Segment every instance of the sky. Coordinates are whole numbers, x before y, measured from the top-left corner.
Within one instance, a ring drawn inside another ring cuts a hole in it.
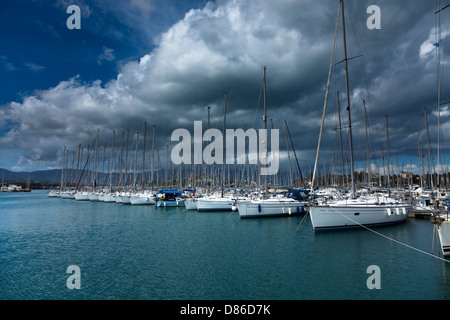
[[[261,91],[264,65],[267,71],[267,105],[269,126],[280,130],[281,158],[285,160],[285,121],[289,128],[300,164],[312,163],[316,154],[338,10],[339,0],[245,0],[188,1],[166,0],[1,0],[0,7],[0,167],[14,171],[29,171],[61,167],[63,147],[75,152],[80,144],[85,148],[94,141],[98,129],[100,145],[110,152],[114,130],[116,145],[124,131],[129,130],[130,141],[136,141],[138,132],[142,135],[145,122],[148,127],[148,140],[155,125],[155,145],[164,163],[165,151],[178,143],[170,140],[172,132],[181,127],[193,132],[194,121],[203,121],[206,127],[207,107],[211,110],[211,127],[222,129],[224,92],[228,96],[226,116],[227,128],[263,128]],[[398,0],[346,0],[345,11],[349,73],[350,98],[355,156],[359,168],[363,166],[369,153],[372,171],[382,167],[387,157],[386,117],[388,122],[390,156],[395,167],[418,171],[421,159],[427,164],[429,147],[433,166],[437,164],[438,122],[441,128],[439,163],[447,163],[450,121],[448,105],[440,105],[438,118],[438,53],[440,57],[440,102],[449,101],[446,43],[450,14],[450,8],[443,11],[441,16],[435,14],[439,5],[446,6],[446,1]],[[337,107],[340,103],[344,151],[348,159],[348,121],[343,52],[342,24],[339,24],[327,105],[326,119],[320,153],[320,165],[329,166],[338,161],[340,146]],[[80,7],[81,29],[69,29],[66,23],[71,14],[65,11],[71,4]],[[371,4],[380,7],[380,29],[368,29],[367,22],[373,13],[366,10]],[[425,107],[429,126],[429,145],[425,121]],[[441,21],[440,38],[435,23]],[[423,148],[419,157],[419,140]]]

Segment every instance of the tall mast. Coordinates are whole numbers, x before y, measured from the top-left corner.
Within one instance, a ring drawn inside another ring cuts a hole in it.
[[[440,176],[440,134],[441,130],[440,121],[440,95],[441,84],[440,86],[441,78],[440,80],[441,72],[440,64],[441,56],[440,58],[441,52],[440,48],[441,30],[441,10],[442,12],[441,6],[442,2],[440,2],[439,9],[438,13],[440,14],[438,19],[439,23],[438,32],[437,36],[438,36],[436,49],[437,51],[437,102],[438,120],[437,151],[437,181],[436,183],[438,191],[440,187],[439,174]]]
[[[346,81],[347,106],[348,115],[349,137],[350,155],[351,177],[351,191],[353,200],[356,197],[355,190],[354,169],[353,150],[352,125],[351,116],[350,91],[349,87],[348,66],[348,61],[346,41],[345,21],[344,6],[344,0],[340,0],[342,9],[342,13],[343,35],[344,58]]]
[[[225,151],[225,146],[226,140],[225,142],[226,134],[226,121],[227,101],[227,92],[225,92],[224,97],[224,110],[223,129],[223,156],[222,177],[222,182],[221,195],[223,199],[224,194],[225,176],[225,162],[226,158]]]
[[[431,168],[432,159],[431,157],[430,138],[428,124],[427,118],[427,114],[426,107],[424,109],[425,120],[427,135],[428,154],[428,163],[427,161],[428,167],[428,171],[430,178],[430,185],[432,189],[434,188],[433,183],[433,174]]]
[[[98,144],[99,128],[97,131],[95,147],[94,159],[93,166],[93,174],[92,178],[93,188],[96,188],[97,181],[97,173],[98,151]],[[94,189],[93,191],[95,191]]]
[[[111,160],[109,173],[110,177],[109,175],[110,192],[112,192],[112,178],[115,167],[115,160],[114,162],[115,154],[114,150],[115,144],[115,130],[113,130],[112,147],[111,154]]]
[[[263,66],[263,94],[264,114],[263,119],[264,123],[265,135],[264,140],[265,138],[265,159],[266,159],[265,163],[269,162],[268,161],[268,143],[267,122],[267,112],[266,91],[266,66]],[[265,186],[265,193],[267,196],[268,188],[268,179],[267,174],[264,178]]]
[[[292,185],[293,183],[292,171],[290,159],[289,147],[288,138],[288,129],[287,122],[285,119],[286,140],[286,144],[288,160],[289,170],[289,185]]]
[[[151,184],[152,188],[154,187],[153,184],[153,177],[155,156],[154,153],[155,139],[155,135],[156,125],[153,125],[152,142],[152,156],[151,168]]]
[[[78,149],[78,153],[77,166],[76,175],[76,179],[75,184],[76,182],[75,189],[76,190],[78,190],[78,174],[79,168],[80,154],[81,144],[79,144]]]
[[[137,189],[136,188],[137,174],[137,152],[139,141],[139,131],[137,131],[136,136],[135,152],[134,156],[133,171],[133,190]]]
[[[129,181],[128,172],[128,152],[129,134],[129,129],[127,129],[126,136],[126,143],[125,160],[125,176],[124,185],[127,185]]]
[[[168,186],[169,186],[169,157],[168,144],[166,144],[166,165],[164,178],[166,182],[165,184]]]
[[[64,148],[62,158],[62,162],[61,179],[61,184],[60,191],[63,191],[64,189],[64,174],[65,174],[64,170],[65,162],[66,146],[64,146]]]
[[[385,117],[386,129],[387,148],[387,180],[388,184],[387,187],[390,188],[390,148],[389,137],[389,133],[388,118],[386,113]]]
[[[332,69],[333,69],[334,55],[335,50],[336,46],[336,39],[338,28],[340,9],[340,4],[338,7],[338,11],[336,20],[336,24],[334,37],[331,57],[327,83],[325,96],[321,123],[319,137],[317,145],[316,155],[314,165],[314,167],[310,184],[311,193],[313,192],[314,188],[315,175],[316,175],[318,163],[320,149],[324,126],[326,111],[328,98],[328,94],[330,85]],[[294,153],[295,155],[295,150]]]
[[[146,136],[147,126],[147,122],[144,122],[144,133],[143,148],[143,152],[142,169],[142,187],[146,186],[145,185],[145,161],[146,143]]]
[[[419,168],[420,180],[421,188],[423,188],[423,174],[424,170],[423,169],[423,160],[422,147],[420,138],[420,134],[418,131],[418,142],[419,160],[420,160],[419,164]]]
[[[205,164],[205,182],[207,186],[207,194],[208,196],[210,192],[210,188],[209,173],[209,166],[206,166]],[[208,106],[207,109],[207,128],[209,131],[210,127],[210,106]]]
[[[120,188],[122,184],[123,174],[123,169],[124,165],[123,164],[123,154],[124,136],[124,131],[122,131],[121,149],[120,153],[119,164],[119,176],[118,185]]]
[[[339,91],[336,92],[337,96],[337,102],[338,112],[339,126],[340,146],[340,150],[342,169],[342,180],[343,178],[342,185],[345,186],[346,186],[346,176],[345,171],[344,154],[343,149],[342,132],[341,115],[340,108],[340,104]]]
[[[365,104],[365,100],[363,100],[364,111],[365,117],[365,123],[366,141],[367,159],[367,179],[368,187],[370,187],[371,178],[370,177],[370,156],[369,147],[368,128],[368,121],[366,108]]]

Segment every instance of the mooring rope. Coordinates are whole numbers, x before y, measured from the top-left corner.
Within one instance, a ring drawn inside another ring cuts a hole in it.
[[[361,224],[347,216],[346,216],[333,207],[329,206],[329,208],[331,208],[338,213],[349,220],[363,228],[373,233],[391,241],[411,249],[419,252],[437,259],[445,262],[450,263],[450,260],[447,260],[443,258],[436,256],[432,254],[419,249],[397,240],[389,237],[380,233]]]

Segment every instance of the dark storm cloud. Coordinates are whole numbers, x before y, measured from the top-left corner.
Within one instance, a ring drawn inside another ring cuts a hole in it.
[[[282,127],[287,119],[299,156],[304,159],[313,157],[317,143],[338,5],[338,1],[243,1],[226,1],[208,2],[203,8],[191,10],[166,32],[157,37],[155,49],[138,60],[123,64],[117,77],[104,85],[99,82],[85,83],[80,77],[62,81],[58,86],[44,90],[0,110],[2,118],[18,125],[1,137],[0,144],[26,149],[24,164],[28,160],[57,164],[55,150],[66,145],[74,149],[79,144],[91,144],[97,129],[101,130],[102,139],[109,140],[114,129],[117,137],[128,128],[133,136],[147,122],[148,133],[156,125],[157,146],[163,150],[167,145],[172,146],[170,135],[177,127],[192,130],[194,120],[203,120],[206,127],[206,107],[211,106],[211,125],[221,129],[223,96],[225,91],[229,93],[228,128],[261,127],[262,101],[260,97],[263,65],[267,65],[269,116],[275,127]],[[350,62],[350,74],[352,109],[357,127],[355,134],[364,134],[363,125],[362,99],[366,101],[370,118],[373,146],[379,150],[385,139],[384,116],[388,114],[393,149],[412,154],[417,151],[417,130],[424,130],[423,107],[429,107],[431,121],[437,119],[431,112],[436,109],[436,68],[434,51],[430,51],[434,24],[434,5],[428,1],[346,1],[346,9],[349,56],[364,55]],[[323,149],[336,144],[336,115],[336,89],[341,93],[341,108],[345,106],[345,88],[342,63],[335,66],[329,101],[330,111]],[[366,27],[367,7],[374,4],[381,8],[381,30],[370,30]],[[343,58],[339,36],[335,64]],[[135,1],[133,9],[146,4],[150,13],[153,9],[150,3]],[[343,111],[343,122],[347,117]]]

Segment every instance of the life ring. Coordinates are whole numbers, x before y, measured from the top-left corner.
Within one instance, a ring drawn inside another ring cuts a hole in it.
[[[164,194],[163,196],[162,194],[161,199],[164,200],[165,198]]]

